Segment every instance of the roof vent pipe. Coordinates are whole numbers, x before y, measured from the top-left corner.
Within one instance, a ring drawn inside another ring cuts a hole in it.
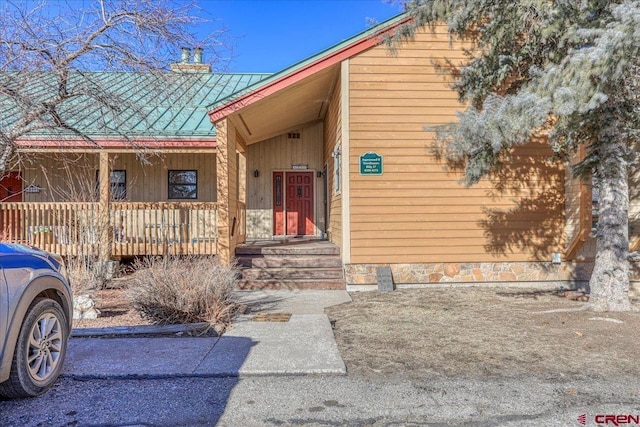
[[[199,47],[196,47],[194,50],[194,58],[193,62],[197,64],[201,64],[202,63],[203,55],[203,49]]]
[[[181,63],[188,63],[189,61],[191,51],[190,48],[186,47],[182,47],[181,50]]]

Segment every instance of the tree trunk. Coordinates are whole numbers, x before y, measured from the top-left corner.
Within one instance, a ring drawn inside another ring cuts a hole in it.
[[[629,298],[629,263],[628,258],[629,248],[628,225],[629,195],[627,162],[623,160],[626,148],[623,141],[613,141],[608,143],[604,143],[599,147],[602,156],[595,177],[599,194],[598,224],[596,234],[596,254],[594,267],[590,281],[590,296],[588,308],[595,311],[628,311],[632,309]]]

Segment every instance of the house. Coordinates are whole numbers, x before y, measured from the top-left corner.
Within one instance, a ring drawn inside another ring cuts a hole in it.
[[[217,124],[219,158],[236,150],[246,152],[246,233],[249,239],[266,239],[280,235],[309,234],[324,236],[339,247],[348,286],[356,288],[375,285],[377,267],[390,266],[395,284],[416,284],[450,282],[551,282],[587,279],[594,253],[588,235],[591,228],[591,194],[588,187],[570,178],[565,167],[551,160],[551,152],[543,134],[513,151],[501,170],[469,189],[460,184],[461,172],[434,153],[434,135],[424,130],[425,125],[435,125],[455,121],[455,111],[463,107],[450,87],[447,75],[438,72],[435,66],[463,60],[462,44],[451,43],[445,28],[421,32],[393,52],[381,42],[383,33],[402,23],[406,17],[401,15],[237,92],[209,106],[210,119]],[[235,199],[224,200],[233,209]]]
[[[446,29],[424,30],[392,52],[381,39],[407,18],[402,14],[273,75],[198,75],[198,83],[207,89],[198,89],[187,115],[175,114],[169,124],[154,126],[153,151],[162,155],[141,167],[130,145],[109,140],[96,146],[62,146],[39,140],[24,143],[21,152],[47,157],[33,160],[33,169],[23,169],[25,209],[18,203],[2,204],[3,215],[22,208],[22,221],[35,210],[57,210],[54,216],[63,217],[69,209],[64,203],[53,206],[43,182],[38,181],[38,168],[53,169],[51,152],[82,157],[79,162],[89,163],[87,182],[97,182],[91,173],[99,171],[100,193],[101,205],[110,211],[109,235],[114,235],[110,256],[162,253],[213,253],[228,262],[245,241],[315,236],[336,244],[349,288],[366,289],[376,284],[377,267],[389,266],[396,284],[483,282],[543,282],[555,287],[561,282],[586,280],[593,262],[593,242],[589,235],[592,218],[592,197],[589,187],[571,178],[566,166],[553,161],[543,134],[511,152],[500,170],[468,189],[460,182],[461,172],[434,151],[434,134],[424,131],[424,126],[452,122],[461,106],[446,74],[438,72],[435,65],[463,60],[463,45],[450,42]],[[29,222],[35,233],[40,224]]]
[[[189,51],[182,63],[172,64],[173,72],[160,76],[148,73],[85,73],[75,84],[110,86],[120,108],[117,116],[107,116],[103,110],[86,108],[87,102],[72,104],[71,125],[83,130],[84,138],[68,131],[53,135],[50,129],[34,132],[18,141],[19,162],[0,180],[0,228],[4,240],[29,243],[65,255],[100,255],[103,259],[162,254],[216,254],[218,240],[216,170],[216,142],[214,125],[208,119],[206,105],[221,96],[265,78],[266,74],[212,74],[209,65],[198,61],[189,63]],[[244,208],[238,204],[234,217],[243,218]],[[40,86],[48,85],[50,76],[43,73]],[[244,230],[239,222],[236,234]]]

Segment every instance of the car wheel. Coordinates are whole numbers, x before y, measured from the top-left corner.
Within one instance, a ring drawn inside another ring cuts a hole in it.
[[[27,397],[36,396],[45,392],[54,384],[61,372],[66,350],[68,338],[68,323],[61,307],[56,301],[44,298],[38,298],[32,303],[22,324],[12,363],[10,379],[0,385],[0,393],[8,397]]]

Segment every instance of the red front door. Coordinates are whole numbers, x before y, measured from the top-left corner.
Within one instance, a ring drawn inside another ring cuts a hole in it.
[[[22,202],[22,180],[20,172],[9,172],[0,179],[0,202]]]
[[[314,172],[274,172],[274,229],[275,235],[310,235],[314,234],[313,209],[314,191],[313,186],[314,176]]]

